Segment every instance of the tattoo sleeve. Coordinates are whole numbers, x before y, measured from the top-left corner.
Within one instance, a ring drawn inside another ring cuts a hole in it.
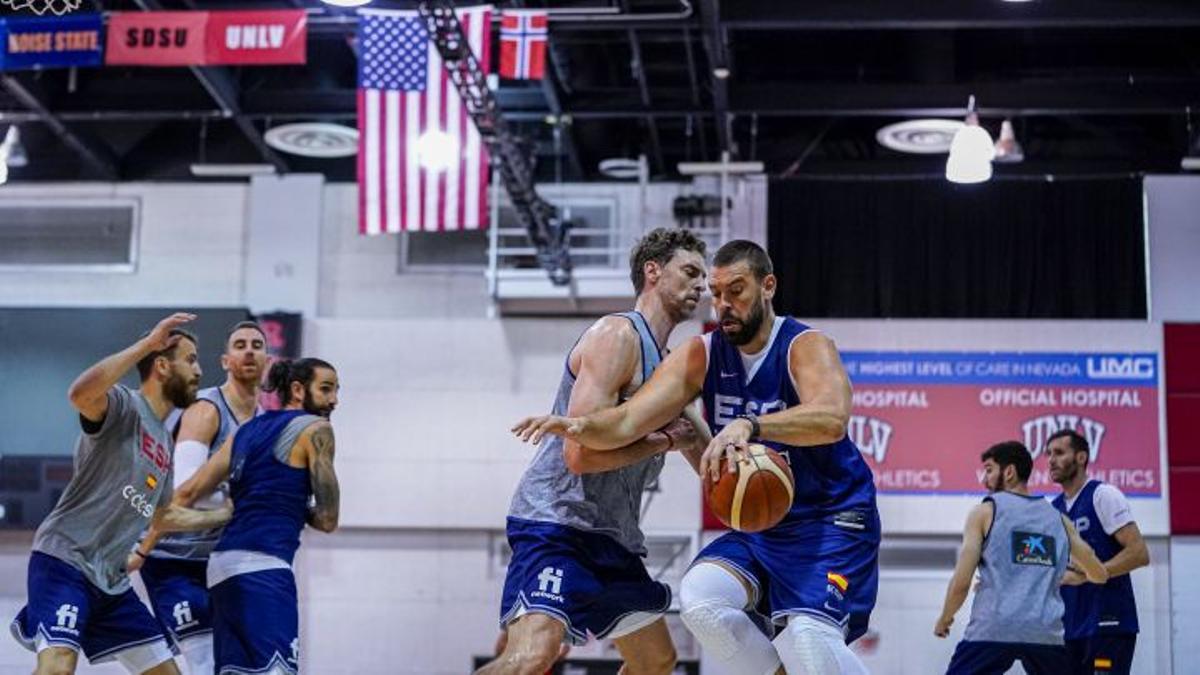
[[[335,441],[332,429],[329,425],[323,425],[314,431],[310,439],[313,447],[313,454],[310,466],[310,475],[311,487],[315,500],[315,504],[310,513],[309,522],[314,528],[330,533],[338,527],[340,492],[334,465]]]

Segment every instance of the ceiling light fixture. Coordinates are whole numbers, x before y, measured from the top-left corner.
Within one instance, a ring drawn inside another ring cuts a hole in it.
[[[360,7],[369,4],[372,0],[321,0],[326,4],[338,7]]]
[[[946,179],[952,182],[966,184],[986,182],[993,176],[992,161],[995,156],[995,145],[989,133],[979,125],[978,116],[975,111],[975,96],[969,97],[965,126],[956,133],[952,142],[946,168]]]

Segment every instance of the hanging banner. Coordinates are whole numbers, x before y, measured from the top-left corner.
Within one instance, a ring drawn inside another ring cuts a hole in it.
[[[103,28],[102,14],[88,13],[52,18],[16,18],[0,19],[0,36],[3,40],[3,49],[0,53],[0,69],[9,70],[41,68],[59,68],[79,66],[100,66],[103,62],[102,32]]]
[[[855,391],[849,433],[874,471],[877,490],[882,494],[982,494],[980,454],[992,444],[1007,440],[1022,441],[1034,457],[1034,470],[1028,486],[1035,493],[1057,493],[1057,487],[1050,478],[1044,449],[1048,437],[1060,429],[1073,429],[1086,438],[1092,448],[1088,474],[1117,486],[1128,496],[1161,497],[1158,361],[1156,353],[1086,354],[1042,353],[1000,353],[848,352],[841,355]]]
[[[177,11],[173,12],[113,12],[109,19],[105,64],[113,65],[136,65],[169,66],[203,65],[205,53],[205,34],[208,12]]]
[[[210,11],[206,32],[206,45],[205,56],[207,65],[266,64],[302,64],[306,63],[307,39],[307,13],[303,10],[279,10],[275,11]]]

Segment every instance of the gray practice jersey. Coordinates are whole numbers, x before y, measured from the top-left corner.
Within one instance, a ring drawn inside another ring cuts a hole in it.
[[[1059,645],[1064,643],[1062,618],[1065,608],[1059,592],[1059,585],[1065,573],[1070,555],[1070,545],[1061,514],[1045,498],[1000,492],[984,499],[994,504],[993,523],[984,541],[979,571],[981,582],[972,607],[970,621],[964,632],[964,640]]]
[[[162,536],[154,549],[150,552],[151,557],[171,559],[206,560],[219,539],[221,527],[206,531],[173,533]],[[204,401],[214,406],[219,414],[219,426],[209,447],[208,454],[210,458],[217,452],[228,437],[235,433],[240,425],[219,386],[203,389],[197,393],[197,402]],[[168,417],[167,428],[176,433],[183,412],[178,410]],[[254,417],[262,413],[261,407],[256,407]]]
[[[172,495],[171,461],[173,449],[171,436],[139,391],[117,384],[107,392],[108,408],[103,422],[95,433],[81,432],[75,451],[74,475],[54,509],[37,530],[32,549],[67,562],[79,570],[100,590],[110,594],[120,594],[130,586],[124,567],[126,559],[142,531],[147,527],[156,508],[169,503]]]
[[[544,441],[518,484],[509,512],[512,518],[555,523],[611,536],[631,552],[645,555],[644,537],[639,525],[642,492],[660,475],[665,455],[656,454],[637,463],[608,472],[576,475],[567,468],[563,452],[563,439],[549,434]],[[645,383],[661,361],[661,354],[644,318],[638,312],[628,312],[618,315],[629,319],[638,332],[641,340],[641,383]],[[553,408],[555,415],[566,415],[575,377],[569,367],[569,354]],[[623,398],[631,396],[633,391],[627,391]]]

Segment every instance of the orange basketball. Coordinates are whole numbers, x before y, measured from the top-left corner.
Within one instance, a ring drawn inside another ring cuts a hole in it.
[[[781,521],[791,507],[794,493],[794,480],[788,464],[779,453],[761,444],[750,444],[745,454],[737,463],[737,470],[731,473],[726,470],[726,461],[722,460],[722,472],[715,484],[707,473],[704,477],[704,490],[708,504],[714,515],[727,526],[743,532],[757,532],[768,529]]]

